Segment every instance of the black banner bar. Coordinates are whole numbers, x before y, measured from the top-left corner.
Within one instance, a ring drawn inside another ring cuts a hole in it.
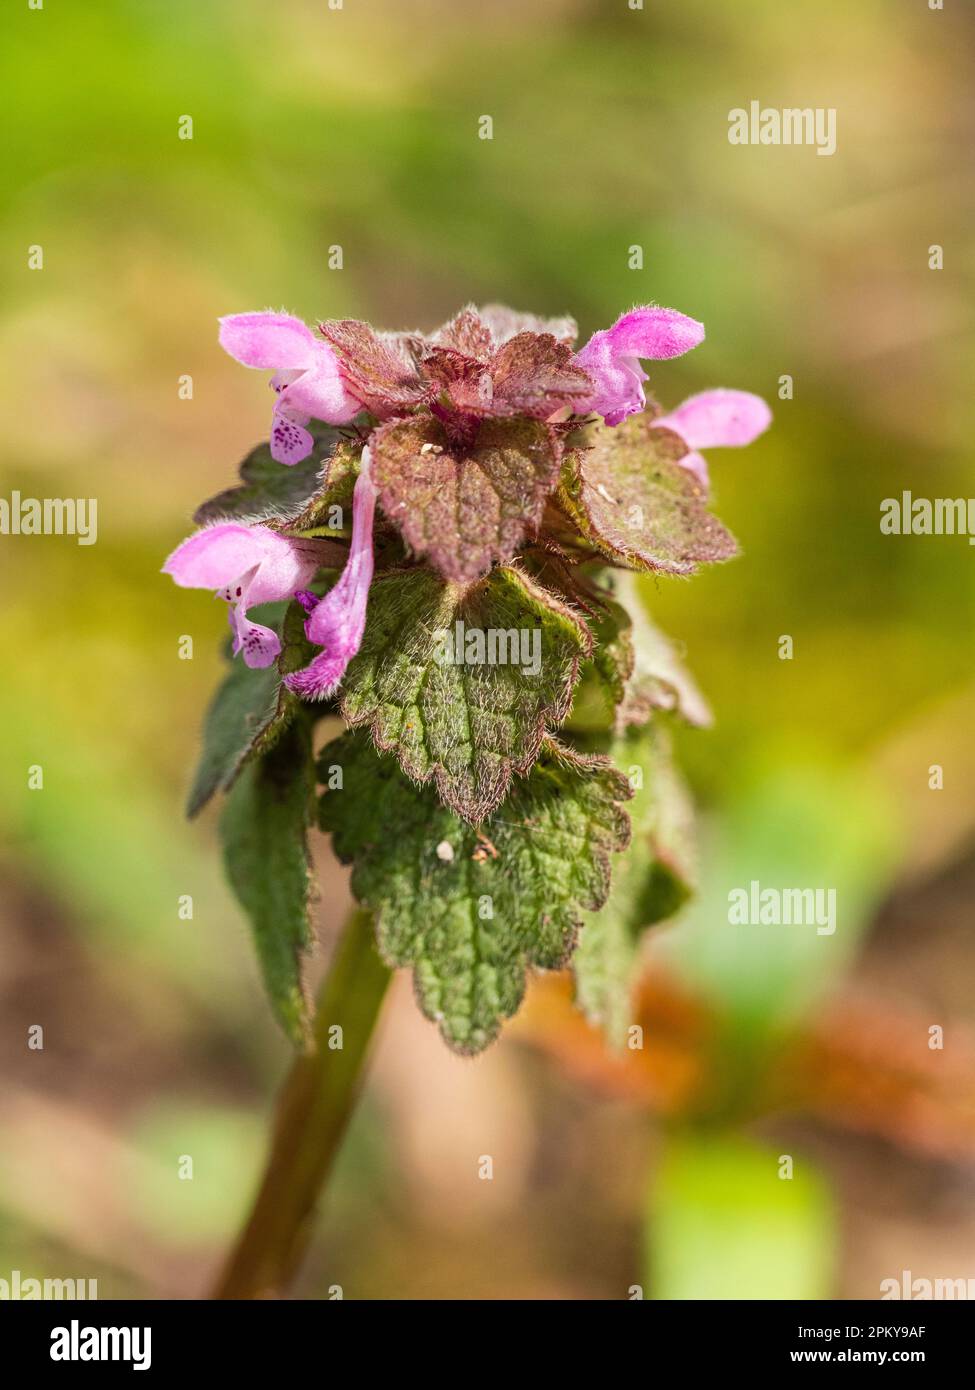
[[[437,1319],[437,1336],[490,1335],[494,1346],[507,1328],[524,1327],[546,1368],[574,1373],[588,1323],[595,1337],[605,1330],[612,1362],[622,1355],[638,1356],[650,1375],[656,1363],[677,1363],[688,1370],[789,1371],[793,1366],[872,1365],[888,1368],[954,1367],[971,1339],[971,1316],[965,1302],[711,1303],[609,1302],[578,1304],[555,1303],[453,1302],[445,1324],[442,1303],[338,1301],[236,1303],[120,1301],[0,1303],[0,1329],[7,1363],[22,1371],[45,1370],[68,1381],[79,1373],[155,1375],[168,1380],[198,1369],[305,1377],[316,1363],[324,1373],[335,1364],[335,1354],[362,1355],[364,1372],[375,1375],[377,1357],[403,1369],[426,1318]],[[521,1342],[517,1361],[523,1363],[526,1344]]]

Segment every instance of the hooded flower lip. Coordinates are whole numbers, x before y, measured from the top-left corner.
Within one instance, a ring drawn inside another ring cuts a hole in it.
[[[714,447],[741,447],[749,444],[767,429],[772,419],[771,409],[762,398],[750,392],[718,388],[691,396],[670,413],[653,419],[652,426],[668,428],[684,439],[692,451],[679,460],[680,464],[694,474],[705,489],[709,486],[707,463],[699,449]]]
[[[168,557],[162,568],[182,587],[211,589],[230,606],[228,616],[234,635],[234,655],[242,651],[246,665],[259,669],[271,665],[281,649],[279,637],[271,629],[249,621],[246,610],[261,604],[289,598],[309,582],[322,561],[322,547],[316,543],[289,539],[264,526],[217,522],[188,538]]]
[[[704,340],[705,332],[702,324],[674,310],[647,306],[633,309],[619,318],[612,328],[596,332],[575,357],[574,362],[583,368],[595,384],[596,390],[587,403],[588,409],[602,415],[607,425],[617,426],[630,415],[644,410],[646,403],[643,386],[647,376],[640,365],[640,358],[663,360],[684,354]]]
[[[312,417],[335,425],[348,424],[362,408],[348,391],[335,352],[325,343],[321,342],[301,320],[286,314],[263,312],[232,315],[221,318],[219,338],[222,347],[241,364],[258,369],[273,369],[271,384],[277,394],[270,437],[271,455],[278,462],[288,465],[299,463],[311,453],[315,441],[305,427]]]
[[[359,650],[365,627],[369,590],[374,572],[373,525],[377,492],[370,476],[370,455],[367,447],[363,452],[360,472],[354,488],[352,532],[348,560],[339,580],[322,600],[314,601],[314,595],[300,594],[298,599],[311,611],[304,625],[308,640],[324,649],[307,667],[285,678],[285,685],[306,700],[322,700],[332,695],[344,676],[348,664]]]

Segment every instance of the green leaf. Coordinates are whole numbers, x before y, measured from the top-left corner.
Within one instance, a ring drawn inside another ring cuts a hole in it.
[[[298,1045],[307,1041],[309,1026],[308,1005],[302,979],[302,959],[312,942],[308,910],[310,872],[306,833],[314,808],[315,786],[309,722],[303,718],[282,733],[275,745],[243,769],[226,802],[220,822],[226,872],[235,894],[250,919],[263,979],[275,1014],[290,1039]]]
[[[543,422],[528,418],[486,419],[476,427],[471,441],[462,445],[451,439],[436,417],[416,416],[386,424],[371,437],[372,473],[386,517],[397,526],[414,554],[424,557],[447,578],[459,582],[474,580],[486,574],[494,561],[511,559],[528,532],[540,525],[546,497],[557,483],[561,449],[555,432]]]
[[[264,443],[254,448],[241,463],[239,472],[242,484],[223,491],[202,504],[194,514],[194,521],[200,525],[223,519],[254,520],[288,519],[299,514],[305,505],[322,487],[322,475],[341,436],[331,427],[319,425],[310,427],[315,437],[315,446],[308,458],[293,466],[282,465],[271,457],[269,445]]]
[[[418,1002],[452,1048],[462,1053],[478,1053],[497,1035],[503,1019],[515,1013],[524,993],[526,967],[558,968],[566,961],[575,945],[583,911],[597,911],[609,892],[611,855],[627,844],[630,823],[621,803],[631,796],[626,780],[604,759],[579,755],[548,742],[528,777],[515,781],[509,798],[478,831],[439,803],[433,790],[413,786],[391,758],[381,758],[362,735],[346,734],[325,748],[319,759],[319,778],[328,788],[321,798],[321,825],[333,834],[335,851],[344,862],[353,862],[352,892],[375,914],[380,951],[391,965],[413,967]]]
[[[319,331],[341,358],[343,375],[356,399],[362,401],[368,409],[382,416],[418,405],[430,399],[431,387],[417,373],[415,361],[409,347],[409,335],[379,334],[369,324],[356,320],[327,320],[319,324]]]
[[[216,692],[205,717],[203,736],[203,748],[187,803],[187,815],[192,818],[204,807],[217,790],[227,788],[232,782],[244,757],[273,717],[279,677],[274,666],[256,671],[240,661],[234,663]]]
[[[394,751],[407,775],[421,782],[433,780],[440,798],[466,820],[477,822],[503,802],[514,774],[526,772],[536,757],[546,728],[561,721],[568,707],[581,658],[591,649],[585,623],[573,610],[514,567],[501,566],[473,587],[449,583],[432,571],[422,569],[378,575],[371,589],[367,625],[360,651],[349,667],[343,684],[342,713],[352,727],[367,725],[380,751]]]
[[[689,908],[679,933],[667,934],[658,946],[668,972],[706,1002],[727,1029],[732,1047],[761,1066],[776,1036],[814,1008],[848,966],[859,939],[889,888],[898,858],[897,812],[881,788],[861,771],[838,766],[822,751],[802,757],[789,742],[777,742],[770,731],[764,752],[737,780],[736,793],[710,837],[699,898]],[[820,890],[818,919],[788,927],[760,919],[742,926],[729,923],[732,894],[750,894],[753,882],[763,890],[793,888]],[[828,921],[829,897],[833,897],[833,922]]]
[[[634,664],[628,680],[620,712],[620,725],[645,723],[654,710],[672,711],[695,727],[709,727],[713,721],[709,706],[694,680],[682,662],[673,643],[650,619],[637,586],[636,576],[626,573],[616,573],[613,577],[618,598],[624,603],[631,618],[631,637],[634,654]]]
[[[573,962],[579,1005],[591,1021],[602,1026],[612,1044],[621,1047],[631,1021],[631,992],[638,964],[640,943],[645,929],[677,913],[693,891],[695,872],[690,799],[672,760],[667,729],[655,723],[612,742],[609,751],[614,763],[622,768],[635,795],[629,807],[634,836],[617,865],[610,899],[602,911],[585,923]]]
[[[304,535],[331,535],[350,530],[353,492],[361,461],[362,445],[357,441],[341,440],[335,446],[325,464],[316,490],[299,512],[290,519],[286,530]]]
[[[707,510],[705,494],[697,479],[677,461],[688,452],[686,443],[670,430],[653,426],[649,416],[637,414],[615,428],[592,428],[585,436],[588,447],[567,454],[559,497],[587,540],[615,562],[629,568],[683,575],[692,573],[700,564],[730,559],[738,550],[733,537]]]
[[[583,663],[566,726],[574,733],[595,733],[614,729],[619,721],[618,710],[626,699],[635,661],[630,619],[625,609],[607,596],[593,597],[594,616],[589,619],[593,638],[592,656]]]
[[[282,682],[280,677],[307,664],[316,649],[304,637],[304,610],[295,602],[286,606],[283,617],[272,621],[270,609],[280,610],[284,605],[267,605],[253,611],[260,620],[280,631],[282,650],[275,665],[261,669],[250,668],[241,660],[233,659],[229,673],[218,688],[205,717],[202,752],[187,803],[187,816],[195,817],[217,791],[229,789],[247,759],[269,749],[291,721],[302,702]]]
[[[683,666],[671,642],[649,619],[631,573],[603,571],[591,584],[588,596],[594,645],[592,656],[583,663],[566,727],[572,731],[585,734],[646,724],[657,710],[672,711],[697,727],[711,724],[711,713],[695,682]]]

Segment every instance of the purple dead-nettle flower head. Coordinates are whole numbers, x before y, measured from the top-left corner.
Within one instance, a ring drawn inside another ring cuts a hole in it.
[[[672,412],[653,420],[654,427],[666,427],[682,437],[692,451],[678,461],[682,466],[692,472],[706,491],[709,486],[707,463],[699,449],[714,447],[741,447],[751,443],[771,424],[771,411],[763,399],[753,393],[719,388],[697,394],[688,398]]]
[[[305,624],[306,637],[324,650],[305,668],[285,678],[285,683],[296,693],[308,700],[321,700],[332,695],[340,683],[350,660],[359,650],[365,627],[368,595],[374,571],[373,524],[377,494],[369,473],[369,451],[367,447],[362,454],[360,472],[353,492],[353,520],[349,556],[341,577],[325,597],[318,601],[313,594],[300,593],[296,596],[310,612]]]
[[[231,315],[220,319],[220,344],[235,359],[248,367],[274,370],[270,385],[277,393],[270,437],[271,455],[277,461],[291,466],[310,455],[314,441],[306,427],[312,417],[334,425],[348,424],[362,408],[346,388],[335,353],[300,320],[289,315],[266,312]]]
[[[275,631],[247,619],[247,609],[269,602],[288,599],[310,582],[322,561],[322,546],[315,542],[289,539],[266,527],[227,522],[210,525],[184,541],[168,558],[162,568],[182,587],[211,589],[229,604],[229,621],[234,633],[234,655],[242,652],[246,665],[261,668],[271,665],[280,651],[280,641]]]
[[[341,426],[366,410],[374,419],[354,489],[351,545],[344,571],[322,600],[306,588],[324,559],[319,542],[287,538],[264,524],[222,523],[208,527],[179,546],[164,567],[180,585],[214,588],[229,602],[236,647],[250,666],[268,666],[281,650],[277,635],[247,619],[248,606],[295,595],[307,610],[306,635],[321,651],[306,668],[286,676],[287,686],[308,701],[332,696],[362,642],[373,567],[373,525],[377,501],[406,544],[408,556],[427,561],[453,581],[472,582],[515,553],[521,540],[539,532],[547,497],[558,484],[566,434],[575,418],[596,412],[612,427],[646,407],[640,358],[665,359],[682,354],[702,342],[704,326],[674,309],[635,307],[575,353],[576,325],[570,318],[544,319],[491,304],[480,310],[470,305],[433,333],[381,333],[359,320],[330,320],[319,324],[320,339],[302,321],[283,313],[250,313],[220,319],[220,343],[237,360],[252,368],[272,370],[276,399],[270,441],[273,459],[291,465],[309,456],[314,442],[306,426],[312,418]],[[769,424],[770,412],[760,398],[739,391],[711,391],[692,397],[671,413],[650,421],[680,435],[692,451],[679,461],[707,489],[707,468],[698,448],[747,444]]]
[[[596,390],[586,404],[588,409],[602,415],[607,425],[616,426],[629,416],[643,411],[646,404],[642,383],[648,378],[640,365],[640,359],[666,359],[682,355],[699,344],[706,335],[702,324],[674,310],[654,307],[640,307],[622,315],[611,329],[596,332],[574,359],[595,383]]]
[[[451,436],[469,443],[485,419],[523,416],[543,421],[564,408],[579,411],[592,394],[593,381],[573,357],[571,344],[577,331],[571,319],[544,320],[493,306],[481,312],[470,305],[431,335],[378,333],[367,324],[352,320],[332,320],[321,323],[320,332],[338,354],[349,390],[381,421],[425,407],[442,422]]]

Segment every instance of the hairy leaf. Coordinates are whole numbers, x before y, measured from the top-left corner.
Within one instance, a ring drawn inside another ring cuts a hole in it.
[[[622,1045],[631,1018],[630,1001],[642,932],[676,913],[694,890],[694,864],[691,805],[687,792],[673,762],[667,730],[655,723],[613,741],[608,749],[615,763],[623,770],[635,795],[630,808],[634,836],[615,869],[612,894],[602,912],[586,921],[573,961],[578,1003],[590,1020],[602,1026],[613,1045]]]
[[[575,732],[592,733],[647,723],[656,710],[673,711],[695,726],[710,725],[711,712],[694,681],[681,662],[670,640],[649,620],[632,574],[605,572],[592,592],[594,615],[590,620],[594,641],[593,654],[582,666],[566,727]],[[626,607],[612,597],[613,593],[626,600]]]
[[[492,381],[485,364],[448,347],[434,346],[425,352],[422,363],[423,372],[434,385],[439,401],[449,410],[470,416],[484,417],[497,413],[492,396]]]
[[[372,438],[372,473],[386,517],[397,527],[414,553],[425,557],[448,578],[460,582],[473,580],[487,573],[494,561],[510,559],[529,531],[539,525],[546,496],[558,479],[560,448],[556,434],[542,422],[528,419],[487,419],[477,426],[470,444],[453,443],[440,421],[426,415],[385,424]]]
[[[220,824],[226,870],[231,886],[250,920],[265,986],[276,1016],[291,1040],[299,1045],[307,1040],[309,1031],[308,1006],[302,979],[302,960],[312,941],[308,904],[311,882],[306,832],[314,809],[314,772],[309,725],[304,718],[291,725],[274,746],[244,768],[225,805]]]
[[[313,493],[307,498],[304,506],[290,518],[286,530],[296,533],[328,535],[350,530],[353,491],[361,460],[362,444],[356,441],[342,440],[336,446],[326,463]]]
[[[584,537],[617,563],[630,568],[684,575],[692,573],[700,564],[730,559],[738,550],[733,537],[707,510],[705,493],[694,476],[677,461],[689,451],[685,442],[670,430],[653,426],[647,415],[634,415],[617,428],[599,427],[587,432],[588,447],[567,454],[559,498],[578,525]]]
[[[526,967],[559,968],[575,946],[583,911],[598,911],[608,896],[612,854],[627,844],[630,823],[621,803],[630,798],[629,784],[604,758],[579,756],[549,742],[527,778],[517,780],[506,803],[477,831],[440,804],[432,790],[414,787],[390,758],[381,757],[363,736],[347,733],[324,749],[319,760],[319,779],[330,788],[321,797],[321,825],[332,833],[338,857],[353,863],[352,892],[375,913],[380,950],[391,965],[413,967],[416,992],[424,1014],[437,1022],[448,1045],[463,1053],[482,1051],[522,1002]]]
[[[610,599],[603,597],[590,624],[593,635],[594,649],[589,659],[583,663],[566,726],[574,733],[593,733],[612,730],[618,723],[618,712],[625,702],[635,660],[629,617],[623,608]]]
[[[216,692],[205,716],[202,751],[187,802],[187,815],[192,818],[204,807],[216,791],[229,786],[254,742],[268,726],[274,716],[279,678],[276,668],[251,669],[241,661],[234,663]]]
[[[426,400],[430,393],[428,384],[421,379],[400,335],[381,335],[364,322],[353,320],[329,320],[319,324],[319,332],[341,357],[344,375],[351,394],[366,407],[381,417],[393,411],[419,404]]]
[[[585,370],[574,363],[572,349],[549,333],[522,332],[507,340],[490,363],[494,398],[515,413],[524,413],[545,418],[564,404],[581,404],[594,393],[594,385]]]
[[[571,345],[578,336],[578,328],[575,320],[567,316],[556,318],[543,318],[527,313],[518,312],[500,304],[489,304],[476,311],[481,321],[488,326],[496,343],[502,344],[521,332],[549,333],[559,340]]]
[[[275,665],[260,669],[250,668],[241,660],[234,660],[225,679],[218,688],[205,717],[202,752],[187,803],[187,815],[194,818],[218,790],[229,790],[247,759],[267,751],[287,728],[302,702],[280,681],[282,676],[300,668],[310,660],[315,650],[304,635],[305,611],[295,602],[288,604],[265,605],[253,611],[257,618],[281,633],[282,650]]]
[[[379,575],[372,585],[364,642],[349,667],[343,685],[342,712],[351,726],[368,725],[379,750],[394,751],[408,776],[422,782],[433,780],[440,798],[466,820],[477,822],[499,805],[507,793],[513,773],[525,773],[536,757],[546,728],[560,722],[568,707],[580,660],[591,649],[587,627],[577,614],[514,567],[502,566],[474,586],[454,585],[425,568]]]
[[[469,304],[436,332],[432,341],[467,357],[483,361],[490,357],[494,349],[494,344],[491,332],[474,307]]]
[[[227,489],[202,504],[193,516],[199,526],[221,519],[254,520],[288,519],[298,514],[306,503],[322,486],[321,475],[341,437],[336,430],[328,426],[316,424],[308,427],[316,438],[312,455],[294,466],[286,466],[272,459],[268,443],[260,444],[246,456],[239,468],[241,485]]]
[[[565,405],[581,408],[594,391],[594,384],[583,368],[575,364],[571,347],[548,332],[520,331],[495,349],[490,332],[470,308],[438,332],[435,342],[422,351],[421,372],[442,392],[441,401],[454,411],[479,417],[525,415],[544,420]]]
[[[627,681],[623,700],[618,711],[619,727],[645,723],[654,710],[672,711],[695,727],[709,727],[713,721],[708,704],[671,641],[649,618],[633,575],[622,573],[613,576],[616,591],[631,616],[631,638],[634,656],[633,668]]]

